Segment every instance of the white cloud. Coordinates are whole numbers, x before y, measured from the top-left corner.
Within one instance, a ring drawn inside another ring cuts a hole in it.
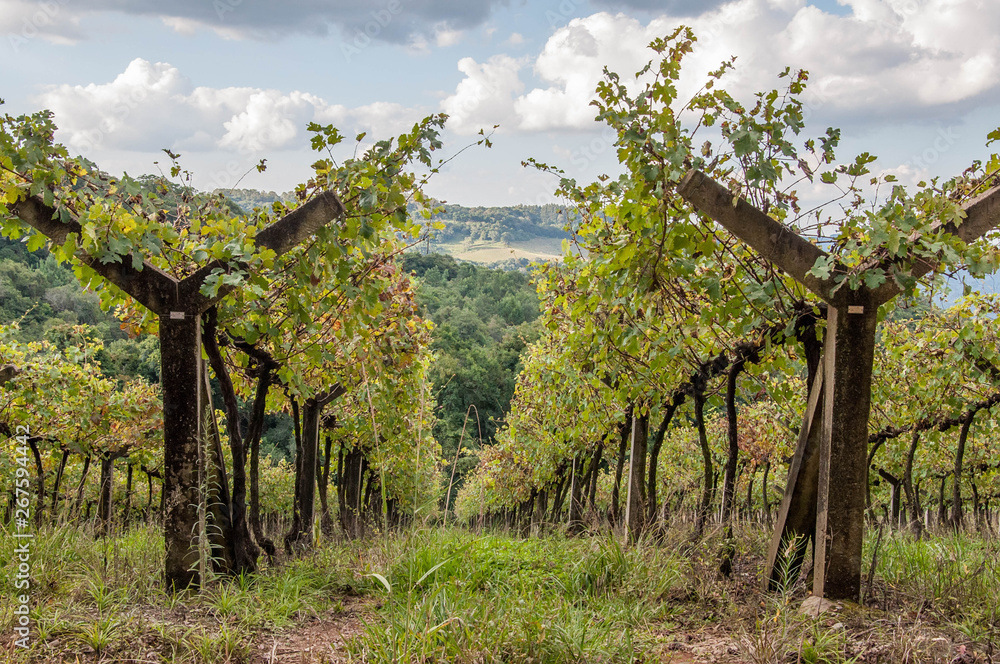
[[[196,33],[198,28],[202,27],[200,23],[194,20],[182,17],[161,17],[162,23],[176,32],[185,35],[192,35]]]
[[[1000,95],[1000,3],[986,0],[840,0],[851,12],[844,16],[826,13],[802,0],[714,0],[697,5],[681,0],[607,0],[603,6],[677,7],[676,15],[642,21],[624,14],[600,13],[573,19],[567,12],[540,43],[537,31],[502,35],[477,20],[455,21],[438,0],[421,5],[416,17],[406,12],[385,14],[360,0],[350,0],[350,22],[319,11],[306,18],[278,5],[228,4],[235,10],[217,18],[211,2],[186,0],[167,12],[161,3],[139,0],[120,12],[145,14],[182,33],[208,28],[235,39],[269,30],[274,14],[290,14],[264,36],[271,38],[293,33],[326,34],[330,30],[408,45],[411,52],[425,52],[463,40],[493,43],[495,55],[460,59],[458,84],[443,79],[428,85],[445,91],[423,94],[435,107],[451,115],[450,130],[467,135],[500,123],[505,133],[497,142],[515,146],[502,156],[515,172],[524,154],[549,155],[557,141],[564,150],[558,156],[580,178],[616,168],[611,142],[600,134],[590,102],[605,65],[621,74],[623,82],[635,87],[631,74],[657,56],[645,47],[653,38],[667,35],[681,22],[691,25],[700,40],[687,58],[678,96],[687,98],[704,82],[704,73],[737,54],[737,70],[726,75],[725,89],[747,102],[755,91],[782,85],[774,76],[786,66],[809,69],[810,134],[829,126],[846,125],[844,154],[852,133],[876,134],[877,146],[863,145],[884,155],[878,169],[893,167],[902,180],[963,168],[957,155],[981,148],[981,124],[995,121],[990,106]],[[100,161],[112,154],[114,164],[147,165],[158,148],[169,147],[194,160],[234,160],[238,166],[224,168],[236,178],[266,155],[276,178],[296,165],[308,172],[306,122],[334,123],[347,135],[366,130],[372,138],[398,133],[426,113],[424,109],[383,101],[352,108],[330,103],[306,90],[279,90],[254,87],[197,87],[174,66],[137,59],[113,80],[81,85],[48,86],[31,103],[56,110],[61,141]],[[94,21],[95,12],[114,11],[109,0],[83,2],[0,0],[0,29],[13,43],[36,36],[64,42],[83,39],[78,20]],[[503,173],[491,162],[473,183],[484,193],[495,183],[498,197],[512,183],[523,194],[526,175]],[[938,150],[938,125],[960,127],[964,138],[946,151]],[[463,166],[449,176],[456,196],[467,196],[473,181]],[[524,52],[524,44],[531,44],[533,56],[519,58],[497,51]],[[962,123],[978,113],[980,117],[974,131]],[[476,0],[478,9],[497,5],[491,0]],[[569,132],[552,140],[538,132]],[[496,148],[488,158],[500,162]]]
[[[660,31],[657,21],[644,28],[639,21],[621,14],[614,16],[602,12],[583,19],[574,19],[565,27],[560,29],[549,39],[534,65],[535,74],[541,79],[550,83],[550,87],[533,89],[515,102],[521,128],[527,130],[540,130],[564,128],[584,129],[592,127],[596,111],[590,104],[605,65],[611,70],[631,74],[653,55],[646,46]]]
[[[233,148],[243,152],[253,152],[290,146],[301,130],[315,114],[326,106],[322,99],[297,91],[287,94],[272,90],[256,90],[245,100],[245,108],[222,125],[227,130],[219,142],[220,147]]]
[[[100,84],[50,86],[36,98],[37,103],[53,111],[58,125],[62,130],[61,139],[72,148],[85,152],[99,146],[114,147],[134,146],[140,149],[155,149],[171,146],[175,138],[186,133],[182,110],[183,100],[192,87],[176,68],[164,63],[153,63],[137,58],[111,82]],[[217,114],[222,108],[215,105]]]
[[[350,108],[339,105],[328,107],[324,111],[318,112],[315,118],[316,122],[333,124],[346,131],[365,131],[369,134],[368,139],[380,139],[396,135],[409,130],[416,121],[428,114],[425,110],[390,102],[376,102],[366,105]]]
[[[7,40],[16,53],[28,40],[38,37],[60,44],[70,44],[82,39],[84,35],[79,28],[79,17],[69,13],[62,3],[53,1],[45,2],[30,2],[23,0],[0,0],[0,34],[7,34]]]
[[[902,164],[891,168],[885,168],[878,172],[879,176],[883,177],[888,175],[892,175],[896,177],[897,182],[907,187],[914,187],[921,181],[927,181],[931,178],[931,173],[929,169],[925,167],[916,166],[912,164]]]
[[[666,15],[644,24],[624,14],[601,13],[575,19],[553,33],[532,65],[541,85],[509,100],[518,83],[505,78],[505,84],[483,87],[487,66],[467,63],[459,68],[467,75],[449,100],[467,98],[473,88],[476,104],[466,104],[460,127],[470,129],[488,123],[500,107],[508,112],[508,125],[527,131],[592,128],[595,109],[589,105],[605,65],[634,87],[631,75],[655,56],[646,46],[652,39],[667,35],[682,21],[692,27],[699,39],[694,52],[686,57],[678,96],[685,99],[703,85],[705,74],[733,55],[738,56],[736,72],[728,73],[723,85],[735,96],[748,100],[753,92],[781,86],[775,75],[786,67],[810,70],[810,83],[805,97],[813,112],[829,122],[880,121],[904,122],[917,118],[953,116],[957,102],[971,109],[1000,88],[1000,37],[994,27],[1000,24],[1000,4],[972,0],[845,0],[853,14],[831,15],[801,0],[735,0],[686,20]],[[520,68],[512,71],[520,79]]]
[[[505,55],[492,56],[486,63],[479,64],[471,57],[461,58],[457,68],[466,76],[456,87],[455,93],[441,101],[441,109],[450,116],[449,127],[459,133],[472,134],[496,124],[506,128],[514,118],[514,97],[525,88],[517,75],[524,63]]]
[[[450,29],[445,25],[436,26],[434,38],[436,46],[441,47],[446,47],[454,45],[458,43],[462,40],[464,34],[462,30],[456,30]]]
[[[430,52],[430,43],[425,35],[421,33],[412,33],[405,44],[405,48],[409,53],[423,55]]]
[[[222,150],[247,154],[306,147],[305,126],[310,121],[337,124],[344,132],[367,131],[379,137],[406,129],[423,114],[421,110],[383,102],[352,108],[330,104],[316,95],[299,91],[286,92],[248,87],[211,88],[194,86],[177,68],[167,64],[135,59],[111,83],[51,86],[38,96],[37,103],[55,112],[61,140],[74,149],[89,155],[94,149],[153,151],[165,147],[197,151]]]

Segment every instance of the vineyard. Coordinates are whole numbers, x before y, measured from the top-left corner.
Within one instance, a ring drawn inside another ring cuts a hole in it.
[[[740,101],[725,90],[734,63],[723,63],[692,99],[677,98],[682,64],[696,40],[681,28],[650,45],[652,62],[637,74],[606,71],[592,106],[613,136],[621,173],[581,184],[552,164],[529,159],[524,166],[550,174],[565,206],[519,222],[559,236],[552,220],[568,220],[562,258],[506,273],[416,253],[446,209],[424,192],[450,158],[441,158],[446,115],[431,115],[394,138],[345,137],[333,126],[310,124],[314,174],[292,194],[246,210],[221,191],[198,192],[179,155],[170,152],[162,177],[114,176],[58,142],[50,112],[0,118],[0,232],[39,257],[33,265],[54,286],[36,292],[24,268],[0,267],[0,512],[0,660],[14,662],[936,662],[959,664],[1000,661],[1000,429],[1000,296],[973,286],[1000,266],[1000,155],[987,153],[1000,128],[962,174],[909,187],[871,169],[873,155],[839,156],[840,130],[809,133],[805,71],[782,71],[774,89]],[[97,299],[128,341],[80,317],[45,324],[37,307],[96,314]],[[461,159],[488,158],[492,135],[482,134]],[[498,215],[487,232],[518,241]],[[83,295],[60,281],[68,266]],[[467,221],[454,234],[486,233]]]

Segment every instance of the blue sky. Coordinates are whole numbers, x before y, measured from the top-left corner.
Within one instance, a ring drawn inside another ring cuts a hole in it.
[[[0,94],[11,114],[49,108],[55,111],[62,141],[110,171],[151,172],[164,147],[179,152],[199,187],[230,186],[263,157],[268,159],[269,171],[247,175],[240,185],[282,191],[307,177],[312,159],[304,126],[312,120],[339,125],[348,136],[361,130],[376,138],[399,132],[427,113],[444,111],[453,116],[444,140],[450,153],[473,141],[479,128],[500,124],[492,150],[469,150],[430,182],[429,193],[453,203],[492,205],[552,201],[553,179],[519,166],[527,156],[558,165],[582,182],[617,168],[608,139],[587,104],[603,65],[631,74],[652,56],[644,44],[681,23],[691,25],[699,36],[698,48],[688,62],[682,92],[696,90],[705,72],[733,54],[739,58],[728,88],[742,98],[777,85],[775,74],[787,66],[811,71],[809,131],[817,135],[831,125],[843,128],[842,158],[863,150],[879,154],[878,169],[892,172],[905,182],[960,172],[971,160],[985,156],[985,134],[1000,125],[1000,6],[990,0],[606,0],[496,1],[488,0],[287,0],[179,0],[172,2],[145,0],[0,0]]]

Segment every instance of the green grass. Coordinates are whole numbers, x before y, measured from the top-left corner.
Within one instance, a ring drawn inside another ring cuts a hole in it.
[[[249,663],[256,644],[286,644],[291,635],[353,620],[346,653],[354,662],[661,662],[699,642],[714,643],[718,650],[695,660],[770,662],[949,662],[964,648],[982,655],[1000,643],[1000,585],[997,543],[972,536],[941,536],[917,542],[904,533],[885,536],[880,544],[872,590],[865,607],[847,606],[833,615],[810,618],[796,608],[807,592],[800,581],[779,595],[762,595],[758,586],[767,533],[759,529],[737,530],[734,576],[725,580],[717,573],[722,540],[718,532],[694,543],[685,531],[669,531],[664,540],[628,546],[608,535],[568,538],[560,534],[530,539],[499,533],[475,534],[458,528],[415,531],[357,543],[325,540],[311,554],[250,575],[213,582],[200,594],[168,595],[161,590],[162,538],[153,527],[140,527],[97,541],[85,530],[67,527],[40,531],[33,549],[32,650],[5,655],[11,662],[88,661],[196,662]],[[14,597],[15,539],[0,530],[0,594]],[[12,602],[0,602],[0,633],[9,634],[15,617]],[[865,543],[865,572],[874,552],[875,536],[870,533]]]
[[[388,592],[380,578],[372,576],[371,590],[380,588],[385,597],[383,620],[370,624],[366,633],[350,645],[351,653],[361,661],[448,662],[632,662],[649,644],[643,633],[654,602],[682,582],[684,562],[668,555],[650,555],[643,549],[624,549],[615,539],[574,539],[553,538],[522,540],[496,535],[474,536],[457,531],[437,531],[415,535],[403,541],[394,563],[381,574],[389,588]]]
[[[341,556],[328,549],[256,575],[215,582],[199,595],[168,595],[162,590],[163,544],[161,535],[152,527],[142,526],[117,536],[96,541],[87,531],[70,528],[42,529],[33,545],[31,602],[34,627],[32,651],[15,653],[16,661],[44,662],[57,657],[71,661],[76,657],[135,657],[138,647],[146,661],[177,662],[245,662],[253,635],[285,627],[333,607],[356,581],[353,572],[340,562]],[[14,538],[4,534],[0,536],[0,592],[6,598],[14,595]],[[0,609],[0,632],[9,633],[14,619],[12,603],[5,601]]]
[[[1000,567],[998,563],[1000,548],[995,540],[985,540],[965,534],[947,534],[919,541],[903,536],[892,537],[883,542],[879,554],[877,574],[886,584],[910,596],[934,604],[938,611],[961,613],[969,603],[983,603],[1000,595]],[[873,546],[870,536],[867,548],[869,560]]]
[[[922,618],[948,624],[968,640],[1000,644],[1000,543],[967,534],[949,533],[918,541],[906,536],[895,536],[883,542],[879,552],[876,577],[881,583],[881,595],[879,587],[873,589],[872,603],[882,602],[886,609],[915,605]],[[870,536],[865,549],[869,561],[873,544]]]

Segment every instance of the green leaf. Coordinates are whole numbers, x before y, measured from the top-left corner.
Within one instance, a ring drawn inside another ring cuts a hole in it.
[[[900,232],[895,228],[891,226],[888,230],[888,238],[886,244],[886,246],[891,256],[895,256],[899,254],[900,240]]]
[[[387,592],[391,594],[392,590],[389,581],[383,575],[376,573],[372,573],[363,576],[368,576],[376,578],[385,588]]]
[[[821,279],[826,279],[831,275],[835,259],[833,256],[821,256],[816,261],[814,266],[806,273]]]
[[[416,583],[416,585],[421,585],[425,579],[426,579],[439,569],[441,567],[451,561],[454,558],[452,557],[441,562],[434,566],[425,573]]]
[[[38,250],[45,246],[47,240],[46,236],[39,232],[35,232],[27,239],[27,248],[30,253]]]
[[[887,280],[884,271],[881,269],[874,269],[865,272],[863,277],[866,287],[870,289],[874,289],[878,287]]]

